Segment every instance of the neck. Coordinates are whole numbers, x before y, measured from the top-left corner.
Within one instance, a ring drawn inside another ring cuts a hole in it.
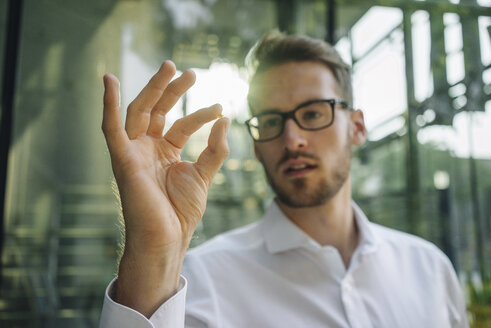
[[[285,215],[302,230],[321,245],[330,245],[338,249],[340,253],[346,268],[348,267],[353,253],[358,245],[358,232],[351,204],[351,185],[349,177],[336,195],[324,204],[313,207],[297,208],[289,207],[277,199],[277,203]]]

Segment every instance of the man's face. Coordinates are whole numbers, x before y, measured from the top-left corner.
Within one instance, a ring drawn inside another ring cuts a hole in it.
[[[365,128],[361,111],[351,112],[336,106],[334,122],[330,127],[315,131],[302,130],[291,118],[286,121],[283,133],[278,138],[265,142],[255,142],[254,148],[257,159],[263,164],[268,180],[280,201],[289,207],[309,207],[322,205],[332,198],[347,181],[349,174],[352,144],[361,144],[365,136]],[[311,62],[289,62],[274,67],[256,77],[251,89],[251,102],[255,114],[272,109],[282,112],[290,111],[300,104],[310,100],[336,98],[341,100],[341,93],[337,82],[331,70],[321,63]]]

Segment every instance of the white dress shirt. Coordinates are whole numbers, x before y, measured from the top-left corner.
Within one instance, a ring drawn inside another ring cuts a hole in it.
[[[107,289],[100,323],[100,327],[167,327],[252,328],[318,327],[389,328],[401,327],[414,328],[468,327],[464,298],[449,259],[434,245],[417,237],[369,222],[361,210],[353,202],[353,208],[361,239],[346,270],[339,252],[332,246],[321,246],[285,217],[274,201],[266,213],[264,220],[221,235],[188,253],[184,263],[179,291],[155,312],[149,320],[139,313],[115,302],[109,297],[113,283]]]

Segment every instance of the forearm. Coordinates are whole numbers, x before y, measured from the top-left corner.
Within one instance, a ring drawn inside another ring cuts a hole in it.
[[[110,74],[104,76],[104,111],[102,127],[109,149],[114,174],[118,185],[125,222],[126,241],[125,252],[121,260],[115,297],[109,301],[138,314],[139,319],[150,318],[159,307],[176,293],[179,287],[179,277],[185,253],[192,235],[205,210],[207,193],[213,178],[228,154],[226,132],[229,122],[226,118],[219,118],[212,127],[207,146],[195,163],[181,161],[180,154],[190,136],[205,124],[220,117],[222,109],[218,104],[197,111],[176,121],[164,135],[165,115],[196,80],[193,71],[186,71],[179,77],[173,80],[176,69],[172,62],[166,61],[129,106],[124,128],[122,123],[118,79]]]
[[[176,293],[178,289],[180,273],[184,256],[183,252],[176,252],[178,253],[156,258],[149,257],[143,254],[135,254],[135,256],[125,253],[122,258],[119,267],[118,280],[115,295],[115,301],[139,312],[148,318],[166,301]]]

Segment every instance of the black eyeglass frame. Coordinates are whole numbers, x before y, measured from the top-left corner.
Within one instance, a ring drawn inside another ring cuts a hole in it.
[[[249,133],[255,142],[264,142],[272,140],[278,138],[284,131],[285,123],[287,119],[291,118],[301,129],[309,131],[314,131],[323,129],[327,128],[333,124],[335,117],[335,108],[336,104],[340,104],[346,109],[353,110],[346,101],[341,99],[332,98],[330,99],[318,99],[310,100],[300,104],[294,109],[290,111],[286,112],[280,112],[276,110],[267,110],[257,115],[255,115],[246,121],[244,122],[247,127]],[[312,104],[319,103],[325,103],[325,102],[329,103],[332,113],[332,120],[326,125],[320,127],[314,128],[305,128],[300,124],[295,116],[296,112],[301,109]],[[281,116],[282,120],[281,128],[279,133],[274,137],[269,138],[260,140],[256,140],[253,135],[251,131],[252,127],[257,128],[249,123],[251,120],[265,115],[269,115],[271,114],[276,114]]]

